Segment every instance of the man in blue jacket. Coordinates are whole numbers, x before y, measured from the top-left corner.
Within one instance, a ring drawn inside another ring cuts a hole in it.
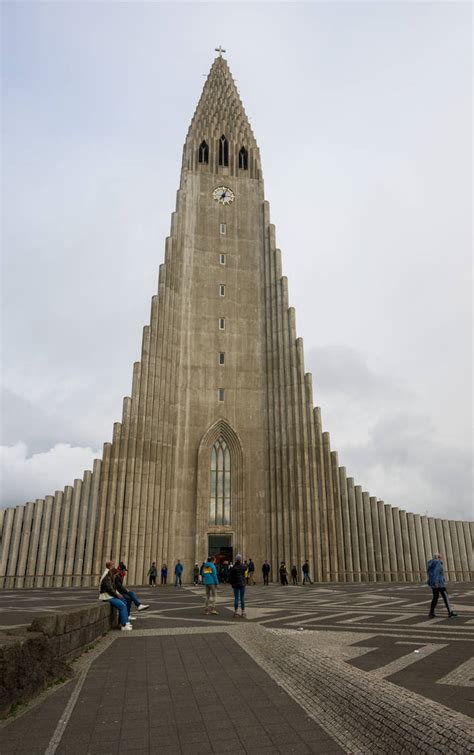
[[[177,560],[174,571],[175,575],[175,587],[180,586],[181,588],[182,584],[182,575],[184,568],[180,561],[181,560]]]
[[[435,618],[435,610],[440,593],[442,597],[448,612],[449,619],[459,615],[451,610],[446,589],[446,585],[443,566],[442,555],[436,552],[427,565],[427,583],[432,589],[433,596],[430,609],[429,618]]]
[[[215,565],[215,557],[210,556],[204,564],[202,568],[202,577],[205,587],[205,614],[218,614],[216,607],[216,590],[218,583],[217,571]]]

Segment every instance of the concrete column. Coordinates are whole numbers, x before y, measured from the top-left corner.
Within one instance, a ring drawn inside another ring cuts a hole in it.
[[[369,497],[369,505],[371,516],[374,546],[375,566],[375,581],[384,581],[383,566],[381,539],[381,531],[379,517],[379,513],[377,505],[377,499],[374,497]]]
[[[399,579],[398,573],[397,554],[395,535],[392,508],[390,504],[384,504],[387,536],[389,559],[389,581],[398,581]]]
[[[305,374],[306,396],[306,401],[305,408],[306,414],[305,423],[307,438],[309,489],[309,497],[307,506],[308,536],[312,559],[313,577],[317,582],[320,564],[320,556],[318,544],[319,534],[318,530],[319,524],[318,511],[319,513],[319,502],[317,486],[315,475],[316,473],[316,460],[314,450],[314,433],[313,410],[314,404],[312,390],[312,376],[309,372]]]
[[[51,528],[51,517],[53,501],[54,500],[52,496],[46,496],[44,501],[43,512],[38,548],[38,553],[36,569],[36,576],[34,584],[35,587],[44,587],[44,578]]]
[[[345,558],[344,537],[342,513],[342,509],[341,492],[339,480],[339,464],[337,452],[333,451],[331,453],[332,476],[333,490],[333,497],[335,509],[335,516],[337,544],[338,576],[338,581],[346,581],[346,567]]]
[[[343,536],[344,542],[345,564],[346,569],[345,582],[354,582],[354,569],[352,549],[352,537],[347,486],[346,467],[339,467],[339,477],[341,498],[342,518]]]
[[[106,560],[115,559],[119,557],[118,555],[113,553],[113,535],[115,524],[116,500],[120,450],[120,441],[122,429],[121,423],[114,423],[113,430],[113,437],[110,460],[109,471],[109,482],[107,488],[106,517],[104,532],[103,557]]]
[[[455,521],[454,524],[457,534],[458,545],[460,557],[462,572],[462,581],[470,581],[470,575],[469,562],[466,549],[465,544],[463,529],[463,521]]]
[[[469,573],[469,578],[470,580],[474,579],[474,569],[473,546],[473,537],[471,531],[470,523],[466,521],[463,521],[462,524],[465,545],[468,563]]]
[[[12,507],[5,510],[2,526],[1,548],[0,555],[0,588],[4,588],[6,585],[6,578],[8,573],[7,569],[11,543],[12,543],[12,536],[15,513],[15,508]]]
[[[414,516],[412,513],[407,513],[407,523],[411,557],[412,558],[413,578],[414,583],[420,581],[420,571],[418,553],[418,547],[416,535]]]
[[[51,516],[50,534],[48,548],[45,571],[44,587],[49,587],[53,586],[54,582],[55,566],[59,533],[60,527],[61,510],[63,495],[62,491],[56,491],[53,502]]]
[[[456,524],[455,520],[449,520],[449,529],[450,529],[453,552],[454,563],[456,572],[457,581],[463,581],[463,572],[464,570],[461,555]]]
[[[90,498],[92,479],[92,474],[89,470],[84,472],[81,489],[81,496],[78,515],[78,521],[77,538],[75,551],[73,571],[74,575],[72,583],[74,587],[83,585],[83,569],[85,546],[85,542],[89,512]]]
[[[69,526],[65,557],[64,578],[63,585],[68,587],[72,585],[74,569],[76,546],[78,531],[78,524],[82,487],[82,480],[75,478],[74,483],[72,500],[69,521]]]
[[[428,518],[425,516],[421,516],[421,524],[423,537],[424,551],[425,554],[424,567],[426,570],[428,560],[430,560],[433,552],[431,541],[429,525]]]
[[[369,493],[364,491],[362,495],[366,539],[367,549],[367,559],[369,578],[368,576],[369,581],[376,581],[375,555],[374,552],[374,541],[371,515],[370,498]]]
[[[330,566],[329,581],[337,579],[338,564],[337,563],[337,536],[335,518],[335,503],[333,499],[332,479],[330,453],[331,455],[330,442],[330,434],[327,432],[323,432],[323,453],[325,472],[326,493],[327,507],[328,532],[329,538],[329,554]]]
[[[143,517],[146,523],[146,512],[148,500],[148,478],[151,452],[150,441],[146,444],[147,451],[146,458],[142,461],[144,455],[145,441],[141,444],[138,437],[138,420],[143,411],[145,424],[147,428],[151,422],[152,407],[144,410],[139,407],[142,397],[140,389],[140,381],[142,366],[140,362],[134,362],[130,407],[130,421],[126,475],[126,482],[124,502],[123,546],[122,553],[126,561],[129,571],[128,575],[132,584],[142,582],[144,568],[137,569],[137,560],[142,554],[141,565],[143,567],[143,555],[144,547],[140,548],[138,544],[139,520]],[[141,479],[141,463],[148,468],[145,481]],[[150,327],[150,347],[155,338],[152,325]],[[146,536],[147,532],[145,526],[142,543],[146,548]],[[140,506],[134,505],[134,495],[142,502]],[[152,390],[155,384],[150,388],[147,381],[147,390]],[[150,396],[151,404],[154,399]],[[153,360],[150,354],[150,362]]]
[[[400,516],[400,512],[398,507],[392,507],[392,512],[394,531],[396,550],[397,559],[398,581],[406,582],[407,580],[405,561],[404,549]]]
[[[325,472],[323,457],[322,424],[321,417],[321,409],[317,406],[314,411],[315,427],[315,432],[317,447],[318,480],[320,484],[319,492],[320,494],[320,527],[321,545],[322,567],[322,580],[326,582],[329,578],[330,567],[329,552],[329,536],[327,506]]]
[[[93,463],[93,467],[90,496],[90,504],[86,535],[84,560],[83,567],[83,579],[82,584],[85,586],[95,585],[99,578],[99,574],[93,575],[93,562],[95,539],[98,521],[98,511],[99,491],[102,463],[100,459],[95,459]]]
[[[358,526],[359,548],[361,571],[361,581],[369,581],[368,570],[367,545],[362,492],[361,486],[356,485],[354,488]]]
[[[17,506],[14,510],[14,515],[6,571],[6,577],[4,584],[6,589],[11,589],[16,587],[16,576],[18,569],[18,565],[20,545],[22,538],[23,522],[26,507],[22,506]]]
[[[18,533],[18,551],[17,562],[15,571],[9,573],[16,574],[16,579],[8,586],[21,588],[26,586],[25,579],[25,574],[27,571],[27,565],[31,535],[33,526],[33,518],[35,502],[28,502],[25,507],[23,519],[23,524]],[[15,528],[16,530],[16,521]]]
[[[399,512],[400,516],[400,522],[402,541],[403,552],[404,556],[406,577],[407,581],[412,582],[414,581],[413,568],[413,564],[411,554],[411,550],[408,527],[407,516],[406,512],[402,510]]]
[[[27,562],[25,583],[25,587],[35,587],[36,573],[38,553],[39,540],[41,528],[44,504],[44,499],[37,499],[35,502],[33,512],[33,523],[31,535]]]
[[[62,500],[60,524],[59,528],[57,550],[53,583],[55,587],[59,587],[65,585],[65,573],[66,553],[73,494],[73,488],[70,486],[65,486],[64,493]]]
[[[383,500],[378,500],[377,502],[378,518],[380,530],[380,535],[382,559],[383,576],[382,580],[387,582],[391,581],[391,573],[390,554],[388,540],[386,514],[386,508]]]
[[[447,573],[447,579],[452,582],[458,581],[458,576],[456,572],[456,568],[453,551],[450,528],[448,520],[441,520],[441,524],[444,538],[445,550],[444,554]]]
[[[127,463],[129,443],[130,420],[131,414],[131,401],[129,397],[124,397],[123,401],[122,418],[122,425],[118,466],[117,486],[115,512],[114,531],[113,538],[112,549],[116,556],[117,561],[124,560],[126,555],[123,551],[124,501],[125,495]],[[128,542],[130,533],[128,528],[127,537]]]
[[[106,561],[105,550],[105,528],[107,508],[107,501],[110,470],[110,462],[112,446],[110,443],[105,443],[103,447],[103,457],[100,472],[97,525],[97,529],[95,533],[93,563],[93,573],[99,578],[104,569],[103,565]]]
[[[354,578],[354,582],[360,582],[362,578],[361,575],[361,568],[359,542],[358,525],[358,519],[354,486],[354,479],[351,477],[347,479],[347,490],[350,524],[351,549],[352,551]]]
[[[429,556],[431,558],[435,552],[444,552],[444,539],[443,541],[443,545],[441,546],[438,541],[438,531],[436,521],[433,517],[428,517],[428,524],[430,537],[431,549]]]

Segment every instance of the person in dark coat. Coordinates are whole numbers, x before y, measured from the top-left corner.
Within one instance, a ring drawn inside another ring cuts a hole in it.
[[[234,618],[246,618],[245,609],[245,593],[246,583],[245,574],[246,568],[242,562],[242,556],[238,554],[234,563],[229,572],[229,581],[233,589],[234,595]],[[239,602],[240,600],[241,614],[238,613]]]
[[[137,607],[138,611],[142,611],[148,609],[150,605],[141,603],[136,594],[132,591],[127,589],[124,584],[124,579],[127,572],[128,571],[126,565],[121,561],[117,570],[114,576],[114,585],[122,600],[124,600],[127,606],[129,620],[133,620],[134,617],[130,617],[132,603]]]
[[[279,569],[280,577],[280,581],[281,585],[285,585],[288,586],[288,573],[286,565],[284,561],[282,561]]]
[[[157,562],[153,561],[147,574],[149,578],[149,585],[155,587],[156,587],[157,569],[156,563]]]
[[[438,602],[440,593],[448,612],[448,618],[454,618],[458,616],[451,608],[447,593],[444,572],[442,554],[435,553],[427,565],[427,584],[432,588],[432,599],[430,609],[429,618],[436,618],[434,611]]]
[[[296,565],[292,565],[291,570],[292,583],[293,585],[297,585],[298,583],[298,570]]]
[[[271,570],[270,564],[269,564],[267,560],[266,560],[262,566],[263,584],[268,586],[269,582],[269,574]]]

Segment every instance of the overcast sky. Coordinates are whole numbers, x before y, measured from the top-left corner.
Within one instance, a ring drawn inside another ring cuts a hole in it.
[[[81,3],[2,3],[3,20],[3,279],[2,431],[3,481],[0,505],[14,505],[49,494],[80,476],[111,438],[112,423],[121,419],[122,397],[131,391],[132,363],[140,357],[141,327],[147,323],[178,185],[183,141],[218,44],[222,44],[261,149],[266,189],[300,336],[304,337],[306,369],[313,373],[314,397],[341,463],[369,493],[408,510],[453,518],[472,518],[471,71],[471,7],[469,3]]]

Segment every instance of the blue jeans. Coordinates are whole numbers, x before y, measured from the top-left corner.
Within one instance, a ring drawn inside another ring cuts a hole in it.
[[[122,600],[114,597],[111,597],[108,602],[113,606],[118,609],[119,615],[119,621],[122,626],[128,623],[128,611],[126,603]]]
[[[140,604],[140,602],[133,591],[129,591],[122,595],[121,599],[125,602],[127,607],[128,615],[130,615],[132,602],[137,608]]]
[[[179,574],[175,574],[175,586],[182,586],[182,584],[181,573]]]
[[[240,599],[241,610],[244,611],[245,609],[245,586],[237,586],[233,587],[234,597],[234,610],[237,611],[239,602],[239,595]]]

